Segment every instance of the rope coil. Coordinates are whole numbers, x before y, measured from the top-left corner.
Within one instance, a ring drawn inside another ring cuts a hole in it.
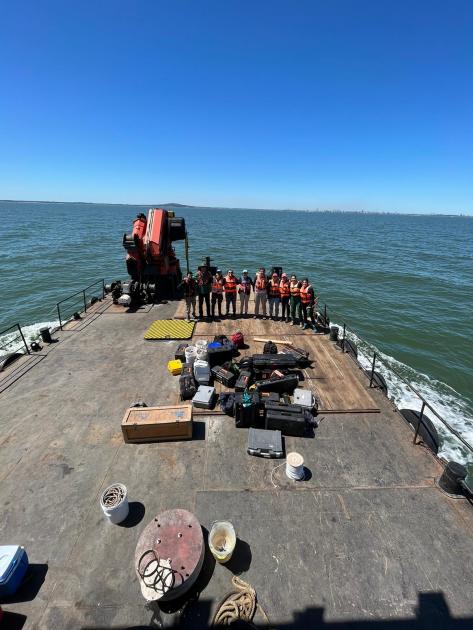
[[[304,460],[300,453],[292,452],[287,455],[286,464],[286,474],[288,478],[295,480],[303,480],[305,477],[304,464]]]

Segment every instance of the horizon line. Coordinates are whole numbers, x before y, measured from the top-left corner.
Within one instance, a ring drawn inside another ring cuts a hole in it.
[[[186,204],[175,202],[169,202],[158,204],[130,203],[116,202],[64,201],[38,200],[0,199],[0,203],[37,203],[60,204],[71,204],[113,206],[145,206],[150,208],[163,207],[177,207],[214,210],[222,209],[231,210],[265,211],[284,212],[328,213],[351,214],[390,215],[423,216],[462,217],[473,217],[473,212],[446,213],[429,211],[430,212],[414,212],[375,210],[318,209],[272,208],[256,208],[232,206],[203,206],[192,204]]]

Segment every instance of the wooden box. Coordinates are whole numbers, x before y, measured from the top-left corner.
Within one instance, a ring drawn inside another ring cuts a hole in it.
[[[125,443],[136,443],[143,442],[179,440],[192,438],[192,405],[176,405],[172,406],[128,408],[122,421],[122,430]]]

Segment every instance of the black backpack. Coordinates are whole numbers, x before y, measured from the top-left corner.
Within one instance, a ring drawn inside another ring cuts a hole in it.
[[[264,354],[276,354],[278,353],[278,349],[276,345],[276,344],[271,341],[269,341],[264,344],[263,353]]]

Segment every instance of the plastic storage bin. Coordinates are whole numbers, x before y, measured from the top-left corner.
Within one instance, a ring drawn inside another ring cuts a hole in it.
[[[18,589],[29,565],[28,559],[26,551],[23,547],[15,545],[8,545],[6,546],[0,546],[0,598],[7,598],[13,595]]]

